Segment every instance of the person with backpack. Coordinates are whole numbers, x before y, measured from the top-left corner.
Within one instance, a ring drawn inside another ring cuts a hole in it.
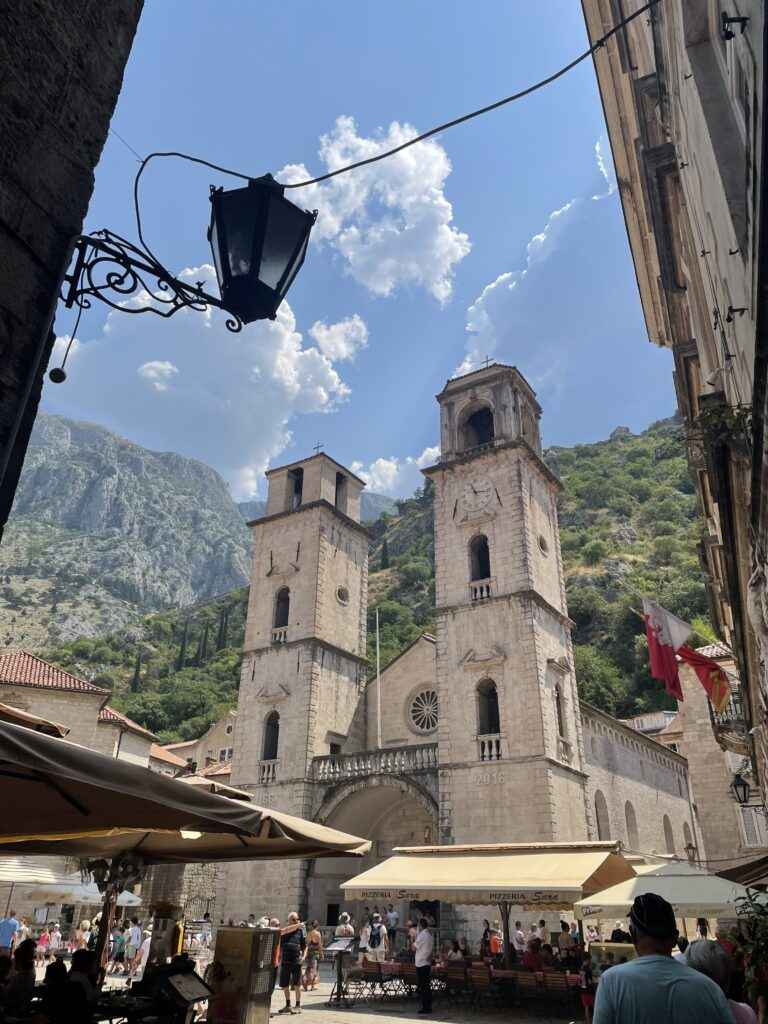
[[[383,925],[380,913],[374,913],[369,935],[368,940],[368,950],[366,954],[366,959],[375,962],[383,962],[387,959],[388,938],[387,930],[384,924]]]

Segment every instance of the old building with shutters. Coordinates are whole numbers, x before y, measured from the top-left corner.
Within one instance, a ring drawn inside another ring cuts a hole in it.
[[[542,459],[539,429],[540,409],[530,386],[515,368],[496,364],[449,381],[439,396],[442,457],[425,472],[435,487],[436,636],[422,635],[382,671],[380,694],[376,680],[369,681],[365,662],[368,540],[358,516],[362,480],[324,454],[270,471],[267,514],[253,522],[253,568],[231,774],[232,785],[251,792],[257,804],[278,808],[372,840],[374,848],[362,864],[343,859],[228,866],[220,871],[215,916],[243,920],[249,913],[285,916],[292,908],[331,926],[343,906],[339,883],[390,854],[394,847],[429,844],[617,840],[639,853],[686,856],[686,845],[705,856],[690,796],[686,758],[612,717],[579,702],[574,670],[556,508],[560,483]],[[469,928],[489,911],[456,908],[450,926]],[[409,905],[398,907],[404,921]]]
[[[712,623],[733,654],[742,695],[740,717],[722,747],[746,757],[757,804],[766,805],[768,770],[768,452],[765,441],[768,404],[768,212],[765,201],[766,106],[765,99],[767,28],[764,4],[758,0],[664,0],[634,19],[594,53],[594,61],[649,341],[672,350],[679,410],[686,422],[690,463],[703,511],[700,557],[708,588]],[[644,5],[644,0],[582,0],[588,34],[593,41]]]

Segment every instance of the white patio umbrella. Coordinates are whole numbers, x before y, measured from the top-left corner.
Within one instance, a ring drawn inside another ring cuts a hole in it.
[[[672,906],[677,917],[683,918],[736,916],[736,900],[746,895],[746,889],[737,883],[731,882],[688,863],[670,862],[652,868],[641,874],[577,901],[574,905],[575,916],[582,919],[605,917],[626,917],[636,897],[648,893],[654,893],[666,899]]]
[[[20,893],[35,902],[44,903],[101,905],[104,898],[95,884],[85,884],[81,883],[78,876],[70,885],[62,884],[43,884],[27,888],[19,886]],[[141,898],[126,890],[118,894],[117,901],[117,906],[130,907],[140,905]]]

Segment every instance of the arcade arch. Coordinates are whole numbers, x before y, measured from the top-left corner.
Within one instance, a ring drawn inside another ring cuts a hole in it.
[[[317,919],[321,925],[332,922],[339,910],[346,909],[359,921],[364,904],[345,901],[339,886],[344,881],[374,866],[391,855],[393,847],[429,845],[438,841],[438,807],[432,796],[418,783],[401,778],[371,777],[355,782],[329,795],[315,817],[316,821],[333,828],[369,839],[372,843],[371,851],[365,858],[354,860],[347,858],[325,858],[311,861],[306,882],[308,919]],[[403,923],[408,915],[409,905],[406,900],[395,904]]]

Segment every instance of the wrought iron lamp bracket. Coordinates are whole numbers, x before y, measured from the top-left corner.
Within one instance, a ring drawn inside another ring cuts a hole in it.
[[[228,314],[225,324],[229,331],[236,333],[242,330],[243,322],[238,315],[223,306],[221,299],[203,290],[204,280],[189,284],[174,277],[148,252],[105,228],[92,234],[77,236],[74,246],[74,263],[72,271],[64,277],[61,297],[67,307],[90,308],[94,297],[114,308],[130,314],[153,313],[167,319],[186,307],[203,313],[214,306]],[[140,301],[135,305],[129,301],[135,297]]]

